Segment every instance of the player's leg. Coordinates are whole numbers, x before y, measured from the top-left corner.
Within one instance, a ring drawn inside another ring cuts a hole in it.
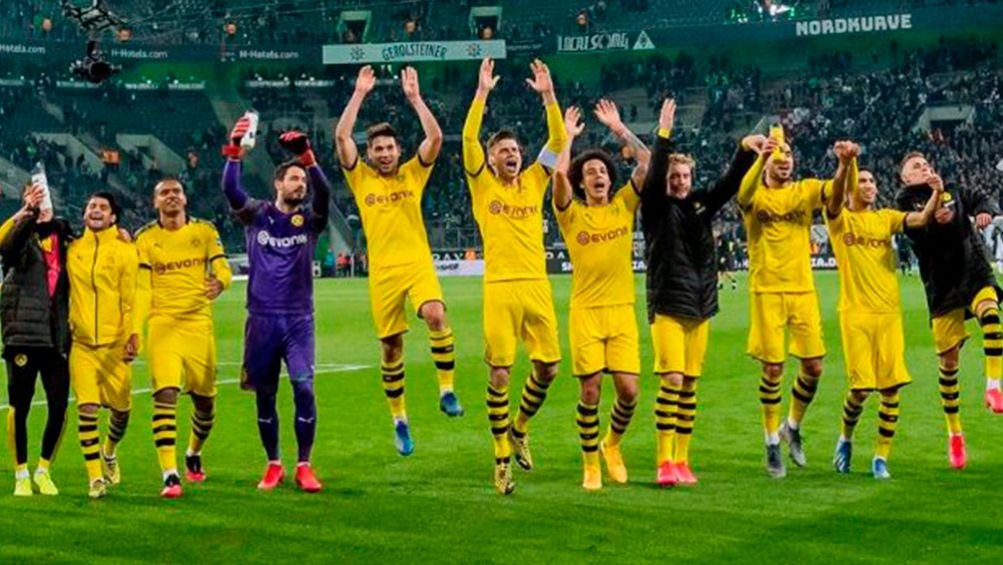
[[[502,494],[509,494],[516,488],[512,478],[511,467],[512,449],[510,439],[511,424],[510,411],[510,369],[515,360],[518,329],[521,325],[522,309],[515,296],[513,283],[496,282],[484,284],[482,316],[485,345],[485,361],[489,368],[489,380],[486,396],[487,410],[493,443],[495,460],[494,483],[496,490]]]
[[[932,327],[939,360],[939,391],[948,433],[948,453],[951,466],[958,469],[966,467],[967,454],[960,414],[960,384],[958,375],[960,370],[960,350],[969,335],[964,326],[964,310],[960,308],[933,318]]]
[[[878,440],[875,454],[872,460],[872,473],[875,478],[882,479],[890,478],[887,463],[900,414],[900,389],[911,382],[905,361],[905,341],[901,315],[895,313],[874,317],[877,321],[872,330],[876,350],[874,355],[877,359],[877,378],[875,386],[880,393]]]
[[[971,310],[975,315],[982,331],[985,362],[986,390],[985,397],[985,405],[995,413],[1003,413],[1003,393],[1001,389],[1000,382],[1003,375],[1003,328],[1000,323],[1000,314],[995,287],[986,287],[979,292],[973,301]]]
[[[290,318],[285,340],[286,344],[284,355],[293,393],[295,409],[295,432],[297,440],[298,453],[295,480],[297,485],[306,492],[320,492],[322,485],[315,475],[311,463],[312,451],[316,435],[317,421],[317,413],[314,386],[315,332],[313,315]]]
[[[599,446],[600,424],[598,412],[601,395],[601,387],[602,373],[597,373],[579,376],[580,384],[580,397],[576,410],[576,422],[579,434],[583,463],[583,488],[587,490],[597,490],[602,488],[601,470],[599,459]]]
[[[70,385],[69,367],[67,359],[53,351],[50,355],[43,357],[40,362],[40,376],[44,390],[46,394],[47,412],[46,424],[43,434],[39,463],[36,472],[36,483],[41,487],[44,480],[43,494],[56,494],[56,490],[48,476],[48,471],[61,443],[62,437],[65,427]],[[46,476],[38,477],[39,473]]]
[[[656,482],[664,487],[676,484],[675,468],[673,459],[677,424],[679,396],[682,386],[686,360],[685,333],[678,320],[670,316],[656,315],[650,327],[654,351],[654,371],[660,380],[655,406],[657,457]]]
[[[215,415],[215,398],[211,396],[205,396],[192,392],[190,396],[193,404],[193,410],[191,418],[191,429],[185,455],[185,477],[188,482],[201,482],[205,480],[206,476],[202,461],[202,450],[209,436],[214,425]]]
[[[509,436],[511,426],[509,393],[510,373],[510,368],[491,366],[489,372],[489,381],[486,398],[487,410],[494,448],[495,464],[494,484],[497,491],[503,494],[510,494],[514,489],[511,471],[511,448]]]
[[[271,490],[284,480],[285,475],[281,460],[279,445],[279,417],[277,411],[277,394],[279,375],[281,368],[281,334],[277,328],[276,318],[250,315],[247,319],[245,327],[244,350],[241,377],[241,388],[255,391],[256,416],[259,435],[266,457],[267,463],[265,475],[257,485],[260,490]]]
[[[419,310],[420,317],[424,319],[428,327],[431,353],[436,369],[439,388],[440,406],[440,411],[451,417],[462,416],[464,412],[454,389],[455,369],[455,349],[453,332],[447,320],[444,303],[440,300],[430,300],[423,302]]]
[[[102,473],[107,484],[116,485],[121,482],[121,472],[117,457],[117,449],[126,434],[132,408],[132,368],[122,360],[122,345],[105,348],[102,364],[107,369],[101,372],[105,376],[100,381],[102,405],[109,407],[108,433],[101,449]]]
[[[191,429],[185,455],[186,479],[190,482],[202,482],[206,477],[202,459],[202,452],[214,426],[217,369],[213,322],[207,321],[199,324],[192,324],[188,329],[190,338],[195,347],[192,347],[185,359],[184,364],[186,379],[186,389],[193,401],[193,410],[191,418]]]
[[[806,465],[806,457],[803,450],[800,427],[808,408],[815,396],[823,368],[822,357],[826,354],[822,336],[821,320],[816,293],[785,294],[785,299],[789,301],[789,323],[791,339],[791,354],[800,359],[799,372],[792,387],[792,396],[788,416],[780,432],[781,437],[788,444],[791,458],[800,468]]]
[[[529,422],[538,413],[546,399],[549,387],[557,375],[561,355],[550,285],[547,280],[529,282],[519,285],[521,289],[520,297],[524,304],[524,315],[521,326],[521,335],[532,363],[533,370],[525,382],[521,396],[519,411],[512,425],[512,436],[517,462],[525,469],[530,470],[533,465],[529,447]]]
[[[616,393],[616,399],[610,414],[610,423],[600,448],[610,476],[615,482],[626,483],[629,478],[620,447],[621,442],[629,427],[636,409],[638,393],[638,380],[640,371],[639,342],[635,313],[633,305],[626,305],[617,307],[601,308],[608,320],[605,320],[606,334],[604,357],[606,368],[612,375]]]
[[[899,386],[879,390],[880,401],[878,413],[879,420],[878,425],[878,438],[874,457],[872,461],[872,473],[875,478],[882,479],[891,478],[887,466],[887,461],[889,457],[893,440],[900,415],[900,401]]]
[[[37,375],[37,369],[34,359],[30,359],[27,353],[7,353],[6,364],[8,379],[8,397],[10,406],[7,417],[8,438],[11,445],[11,450],[15,455],[15,496],[29,496],[33,494],[28,463],[27,421],[34,394]]]
[[[776,478],[786,477],[786,472],[781,455],[780,442],[782,387],[785,355],[784,336],[788,318],[788,305],[784,295],[776,293],[755,293],[750,294],[750,324],[747,349],[747,354],[761,362],[761,376],[759,382],[759,397],[761,408],[766,450],[766,470],[769,475]]]
[[[190,346],[179,332],[176,320],[164,317],[150,319],[148,327],[148,349],[151,377],[154,391],[153,396],[154,406],[152,420],[153,438],[164,483],[161,496],[165,498],[175,498],[181,496],[181,482],[177,467],[176,451],[177,435],[177,412],[178,396],[181,389],[183,366],[182,353]]]
[[[381,338],[381,384],[388,403],[393,420],[395,445],[399,455],[408,456],[414,452],[414,443],[411,433],[406,410],[405,393],[405,369],[403,355],[403,333]]]
[[[104,476],[102,470],[100,454],[101,448],[99,426],[99,411],[101,404],[99,373],[101,369],[100,348],[92,348],[76,343],[71,349],[69,358],[73,389],[78,408],[78,437],[86,468],[89,489],[88,493],[91,498],[101,498],[107,494]]]
[[[687,321],[684,344],[685,350],[685,371],[681,384],[679,395],[675,442],[673,457],[677,482],[686,485],[695,485],[697,481],[689,466],[689,448],[695,425],[697,405],[697,384],[702,373],[710,326],[709,319],[700,321]]]
[[[843,404],[840,426],[840,435],[838,439],[833,458],[833,465],[838,473],[849,473],[852,460],[852,448],[853,436],[865,403],[870,393],[870,389],[856,389],[850,388],[846,393]]]

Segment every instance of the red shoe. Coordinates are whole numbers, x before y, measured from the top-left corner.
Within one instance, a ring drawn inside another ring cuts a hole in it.
[[[674,471],[678,484],[690,486],[696,485],[698,481],[690,469],[687,462],[679,462],[674,465]]]
[[[283,482],[285,475],[283,467],[280,463],[269,463],[267,467],[265,475],[262,480],[258,483],[257,488],[261,490],[272,490],[279,484]]]
[[[200,455],[186,455],[185,460],[186,465],[185,476],[186,481],[190,483],[197,483],[204,482],[206,478],[206,473],[202,467]]]
[[[175,499],[182,496],[182,490],[180,478],[176,475],[172,474],[165,479],[163,488],[160,494],[161,497],[168,499]]]
[[[310,493],[314,493],[318,492],[322,489],[322,485],[316,477],[309,463],[296,466],[295,481],[298,487],[304,491]]]
[[[965,468],[967,458],[964,437],[960,432],[959,434],[951,434],[949,438],[949,455],[950,465],[955,468],[960,469]]]
[[[999,389],[988,389],[985,394],[985,404],[994,414],[999,414],[1003,413],[1003,392]]]
[[[657,477],[656,481],[659,486],[674,486],[678,481],[675,471],[675,465],[670,461],[665,461],[658,466],[657,473]]]

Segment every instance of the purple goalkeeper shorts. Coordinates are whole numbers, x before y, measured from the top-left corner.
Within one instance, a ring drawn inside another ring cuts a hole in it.
[[[273,390],[277,387],[283,359],[292,381],[312,380],[314,372],[315,344],[314,319],[312,315],[264,316],[250,314],[246,320],[245,329],[243,368],[241,376],[241,388],[253,390]]]

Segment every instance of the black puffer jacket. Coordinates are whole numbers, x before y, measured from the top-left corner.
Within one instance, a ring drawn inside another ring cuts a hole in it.
[[[658,136],[642,193],[641,209],[647,267],[647,301],[649,322],[653,322],[656,314],[699,319],[711,318],[718,310],[718,269],[712,223],[715,214],[737,193],[743,176],[756,159],[754,151],[738,150],[726,174],[709,189],[691,192],[685,200],[667,196],[666,178],[672,146],[670,140]]]
[[[68,319],[69,285],[66,269],[66,249],[73,237],[69,224],[59,217],[38,225],[34,214],[20,219],[0,244],[0,257],[3,263],[4,277],[3,286],[0,292],[0,322],[5,353],[8,348],[54,348],[64,357],[68,355],[71,341]],[[60,272],[54,296],[50,297],[48,292],[47,267],[39,239],[46,238],[53,233],[57,234],[59,245]]]
[[[970,216],[985,213],[996,215],[997,209],[986,195],[971,189],[964,189],[948,185],[945,189],[946,198],[941,206],[951,206],[955,213],[951,221],[942,225],[933,220],[924,228],[907,228],[905,232],[918,259],[931,317],[939,316],[957,308],[967,308],[979,290],[987,286],[997,286],[983,239],[971,223]],[[921,210],[929,198],[932,190],[927,184],[904,187],[896,196],[896,203],[899,210],[906,212]]]

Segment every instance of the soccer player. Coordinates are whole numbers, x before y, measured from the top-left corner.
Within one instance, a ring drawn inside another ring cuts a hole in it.
[[[925,288],[935,344],[939,358],[939,388],[949,434],[948,446],[950,466],[960,469],[965,467],[967,458],[964,437],[960,419],[960,388],[958,379],[960,350],[969,335],[965,328],[965,319],[975,317],[982,328],[986,379],[985,403],[995,413],[1003,413],[1003,395],[1000,390],[1000,379],[1003,374],[1003,335],[999,315],[999,290],[982,240],[975,228],[982,229],[989,225],[996,210],[987,195],[970,187],[946,186],[942,195],[943,203],[935,213],[933,222],[923,228],[907,228],[905,232],[919,261],[921,277]],[[900,176],[903,186],[896,196],[897,209],[908,212],[921,209],[934,191],[945,185],[933,167],[921,153],[909,152],[902,161]],[[975,216],[975,227],[970,223],[969,216]]]
[[[27,184],[22,195],[24,206],[16,214],[0,244],[0,255],[4,271],[3,290],[0,294],[0,316],[9,403],[6,425],[15,459],[15,496],[33,495],[32,478],[28,470],[27,421],[39,374],[46,394],[47,417],[42,439],[40,458],[33,477],[41,495],[55,495],[59,492],[48,472],[61,440],[69,391],[68,357],[71,341],[68,320],[69,291],[66,270],[66,249],[74,237],[67,221],[54,215],[51,207],[41,208],[45,189]]]
[[[554,176],[553,201],[554,212],[572,262],[572,290],[569,323],[573,373],[580,380],[580,399],[576,410],[583,460],[583,489],[601,490],[602,480],[599,457],[601,452],[611,479],[618,483],[627,483],[628,475],[619,445],[633,417],[636,404],[640,366],[637,324],[634,309],[633,239],[634,215],[640,200],[639,194],[650,158],[650,151],[623,123],[614,102],[601,99],[594,111],[596,117],[636,155],[637,164],[628,182],[614,192],[612,188],[616,181],[616,166],[611,156],[600,148],[583,151],[569,164],[571,142],[584,131],[578,108],[570,107],[564,115],[569,139]],[[616,400],[610,415],[610,424],[603,441],[599,440],[600,423],[598,413],[603,372],[611,373],[616,391]]]
[[[793,180],[794,160],[790,145],[778,138],[778,147],[770,152],[761,154],[743,178],[737,200],[748,238],[750,274],[750,324],[747,353],[762,363],[762,375],[759,387],[766,447],[766,470],[771,477],[780,478],[787,476],[779,445],[781,438],[788,443],[791,458],[800,468],[806,464],[801,438],[800,425],[813,398],[822,372],[822,359],[825,354],[819,309],[810,262],[810,231],[813,215],[828,199],[833,181],[810,178]],[[788,418],[781,424],[782,385],[785,356],[785,329],[790,333],[790,354],[800,359],[800,371],[794,383]]]
[[[441,289],[432,260],[422,215],[421,202],[423,192],[442,144],[442,132],[435,118],[420,95],[417,70],[407,66],[401,73],[401,82],[405,96],[416,112],[425,135],[414,157],[400,166],[401,149],[394,129],[387,123],[376,124],[367,130],[366,160],[361,159],[351,134],[362,104],[375,85],[375,76],[371,66],[364,66],[359,72],[354,91],[336,126],[335,135],[337,155],[348,184],[358,204],[368,245],[369,259],[369,290],[373,317],[382,347],[381,368],[383,387],[393,419],[396,448],[401,455],[410,455],[414,449],[405,403],[405,371],[403,355],[403,335],[408,329],[405,313],[405,300],[409,299],[417,314],[428,325],[431,353],[436,367],[440,394],[440,410],[450,417],[463,415],[463,410],[453,389],[455,360],[453,332],[448,323]]]
[[[845,195],[843,186],[836,184],[823,214],[829,230],[829,237],[837,262],[840,281],[839,316],[848,386],[844,402],[840,431],[833,462],[838,473],[849,473],[852,459],[852,436],[864,404],[871,392],[877,390],[880,396],[877,446],[871,467],[873,476],[879,479],[890,478],[887,462],[900,413],[900,388],[911,382],[905,362],[900,296],[892,237],[906,228],[920,229],[929,222],[940,200],[940,190],[933,190],[922,211],[903,212],[891,209],[874,210],[878,190],[873,174],[867,170],[857,170],[858,145],[838,141],[833,150],[839,160],[839,167],[848,169]]]
[[[297,158],[279,165],[275,170],[273,184],[276,194],[275,202],[250,198],[241,186],[241,140],[248,130],[248,120],[242,117],[230,134],[231,143],[223,149],[227,159],[222,180],[224,194],[232,210],[245,228],[250,267],[241,387],[255,391],[259,433],[268,461],[265,474],[257,487],[262,490],[273,490],[285,477],[279,450],[279,424],[276,402],[282,360],[286,364],[295,404],[295,431],[299,450],[294,482],[305,492],[319,492],[322,487],[310,464],[317,422],[314,386],[315,334],[313,312],[313,253],[318,237],[328,226],[330,186],[316,159],[306,135],[295,130],[280,136],[280,144]],[[306,206],[308,189],[312,189],[312,201]]]
[[[672,152],[671,132],[674,124],[675,102],[667,98],[661,107],[651,165],[641,194],[642,222],[645,239],[646,279],[648,316],[655,353],[654,370],[660,381],[655,407],[657,450],[656,482],[664,487],[677,484],[694,485],[697,481],[689,466],[689,447],[695,423],[697,384],[702,372],[711,318],[718,312],[717,262],[712,224],[719,210],[736,194],[743,176],[756,158],[756,152],[770,149],[764,136],[749,136],[743,139],[725,175],[707,190],[692,191],[694,162],[690,156]]]
[[[176,418],[179,391],[191,396],[194,409],[191,419],[192,428],[185,456],[186,481],[203,482],[206,476],[202,465],[201,452],[214,424],[217,368],[215,343],[211,304],[231,283],[232,275],[216,228],[209,222],[190,217],[186,212],[187,200],[184,186],[179,180],[167,177],[157,183],[154,189],[153,203],[159,218],[137,231],[136,243],[139,259],[139,270],[134,309],[134,333],[142,338],[148,321],[147,354],[152,380],[154,407],[152,421],[153,437],[164,482],[161,497],[176,498],[183,494],[177,467],[176,452],[177,427]]]
[[[486,156],[479,137],[487,97],[500,78],[493,75],[494,61],[484,58],[480,67],[477,90],[467,115],[462,134],[464,165],[474,213],[484,244],[485,266],[483,308],[483,325],[486,349],[485,360],[490,369],[487,403],[495,454],[494,484],[499,493],[508,494],[514,490],[510,464],[513,445],[517,463],[528,471],[533,467],[528,441],[528,424],[545,400],[548,387],[556,376],[560,355],[556,318],[545,264],[542,206],[551,173],[568,140],[549,70],[539,59],[532,62],[533,79],[526,79],[527,84],[540,95],[545,107],[549,138],[535,163],[522,170],[522,148],[514,131],[503,129],[489,137]],[[522,339],[534,367],[523,389],[518,415],[510,425],[508,393],[511,367],[515,361],[517,343]]]
[[[120,484],[120,472],[115,451],[126,433],[131,407],[131,363],[137,356],[139,341],[132,321],[138,266],[137,250],[134,244],[120,240],[116,227],[120,209],[113,195],[106,192],[96,192],[89,197],[84,212],[84,230],[82,236],[71,244],[68,250],[67,269],[70,281],[70,319],[73,341],[69,359],[71,382],[77,400],[79,440],[87,469],[90,498],[100,498],[106,495],[108,484]],[[100,440],[99,425],[99,411],[102,406],[109,409],[109,431],[102,447]]]

